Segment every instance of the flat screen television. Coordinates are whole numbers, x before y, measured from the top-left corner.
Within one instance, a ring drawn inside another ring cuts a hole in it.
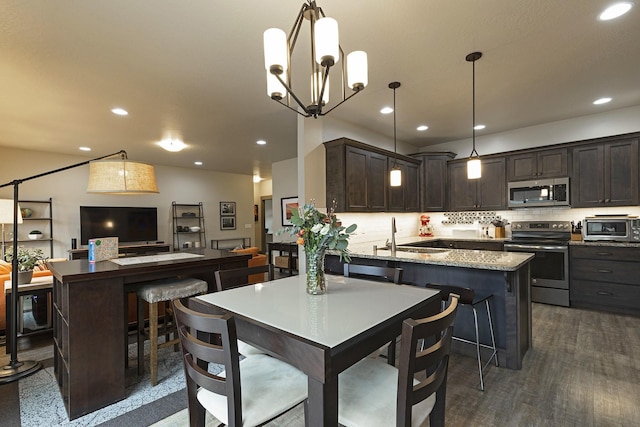
[[[151,207],[80,206],[81,244],[88,245],[88,240],[92,238],[107,237],[118,237],[120,243],[141,243],[156,242],[158,237],[157,214],[157,208]]]

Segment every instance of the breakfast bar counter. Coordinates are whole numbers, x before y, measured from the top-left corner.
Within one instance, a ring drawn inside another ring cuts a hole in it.
[[[125,398],[125,369],[127,326],[125,321],[126,305],[125,284],[129,287],[141,282],[181,275],[206,280],[212,293],[215,288],[215,270],[246,267],[249,255],[239,255],[225,251],[201,249],[187,252],[171,253],[139,257],[121,258],[91,263],[86,260],[76,260],[48,263],[54,279],[53,289],[54,371],[70,421]]]
[[[400,245],[405,250],[398,250],[394,253],[386,249],[374,249],[372,244],[349,244],[351,263],[358,264],[403,268],[402,283],[423,287],[429,283],[467,287],[479,292],[493,294],[491,308],[500,365],[512,369],[521,369],[525,353],[532,346],[531,301],[530,287],[531,285],[530,262],[535,255],[531,253],[431,248],[426,247],[412,248]],[[456,321],[455,335],[468,339],[475,340],[473,315],[471,310],[459,310]],[[326,261],[326,266],[328,270],[337,274],[342,272],[343,268],[337,253],[330,251]],[[486,323],[486,315],[482,311],[479,315],[481,342],[490,342],[490,335]],[[456,350],[469,355],[475,354],[475,348],[458,343],[454,343]],[[414,249],[419,252],[406,252]]]

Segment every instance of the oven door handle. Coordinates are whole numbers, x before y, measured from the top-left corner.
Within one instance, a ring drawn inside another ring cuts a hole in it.
[[[506,251],[514,249],[521,250],[527,250],[538,251],[542,250],[553,251],[568,251],[568,246],[541,245],[516,244],[504,244],[504,250]]]

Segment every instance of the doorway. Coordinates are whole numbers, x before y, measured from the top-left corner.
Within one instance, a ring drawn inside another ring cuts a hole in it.
[[[273,219],[272,196],[261,196],[260,235],[260,251],[263,253],[267,253],[267,243],[272,242],[273,240]],[[270,253],[269,256],[270,259]]]

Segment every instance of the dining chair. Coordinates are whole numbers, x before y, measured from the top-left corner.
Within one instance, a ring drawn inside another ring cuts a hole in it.
[[[458,295],[451,294],[447,308],[434,316],[422,319],[406,319],[402,326],[402,343],[398,368],[392,366],[371,358],[366,358],[339,374],[339,423],[346,427],[366,426],[371,427],[388,427],[394,425],[398,427],[420,426],[429,418],[430,427],[444,426],[447,373],[453,327],[458,305]],[[419,350],[418,342],[430,342],[427,348]],[[414,378],[418,373],[427,377],[421,380]]]
[[[363,265],[344,263],[344,277],[365,277],[368,279],[391,282],[395,284],[400,284],[402,279],[403,269],[390,267]],[[386,357],[389,364],[394,365],[396,357],[396,346],[389,343],[386,347],[386,352],[383,346],[380,351],[382,357]],[[398,337],[395,342],[399,341]]]
[[[490,305],[490,301],[493,297],[493,294],[489,292],[475,292],[472,288],[449,285],[444,285],[427,283],[425,287],[441,291],[442,300],[446,301],[451,293],[459,295],[459,304],[462,306],[470,306],[472,310],[474,319],[475,337],[474,341],[454,336],[453,340],[467,343],[475,345],[480,382],[480,390],[484,392],[484,378],[483,374],[486,368],[494,361],[496,367],[499,365]],[[491,345],[485,344],[480,342],[479,334],[477,306],[485,305],[489,330],[491,339]],[[481,354],[481,348],[486,348],[492,351],[490,356],[483,366]]]
[[[272,264],[266,264],[264,265],[222,270],[215,270],[216,290],[221,291],[247,285],[251,283],[252,276],[262,274],[262,281],[264,281],[264,275],[267,274],[267,280],[271,282],[274,278],[274,270]]]
[[[238,268],[234,269],[220,270],[215,271],[216,291],[220,292],[226,290],[249,285],[251,281],[251,276],[258,274],[267,275],[269,281],[274,280],[274,272],[273,265],[269,264],[259,266]],[[265,354],[263,351],[241,340],[237,341],[238,350],[243,356],[247,357],[259,354]]]
[[[307,376],[297,369],[275,358],[265,355],[257,355],[239,360],[235,319],[231,314],[216,315],[199,312],[189,308],[186,299],[176,299],[173,304],[183,356],[185,375],[187,386],[190,426],[204,426],[206,411],[224,424],[232,427],[239,426],[255,426],[262,425],[284,414],[307,398]],[[218,374],[208,372],[208,364],[219,364],[224,366],[224,371]],[[215,344],[217,335],[221,344]]]

